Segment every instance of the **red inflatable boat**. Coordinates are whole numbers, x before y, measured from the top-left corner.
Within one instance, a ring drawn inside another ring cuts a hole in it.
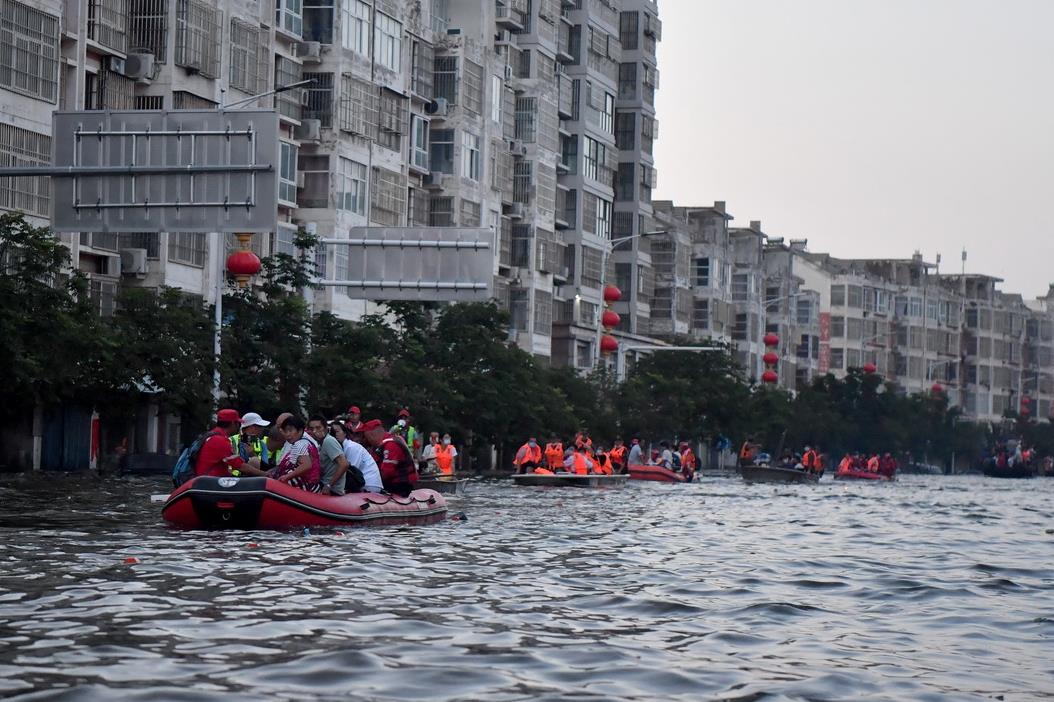
[[[834,479],[849,480],[891,481],[895,480],[895,475],[888,475],[880,473],[876,473],[865,470],[844,470],[838,469],[834,475]]]
[[[636,480],[666,482],[686,482],[684,477],[681,473],[660,466],[648,465],[629,465],[629,479]]]
[[[339,497],[310,493],[269,478],[261,477],[198,477],[175,490],[168,498],[162,510],[162,517],[173,526],[189,529],[256,529],[279,530],[307,527],[421,524],[428,524],[444,521],[447,511],[447,504],[443,496],[432,490],[416,490],[407,498],[375,493],[354,493]]]

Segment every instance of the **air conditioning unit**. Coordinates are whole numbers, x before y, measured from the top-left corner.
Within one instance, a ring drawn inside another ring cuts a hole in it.
[[[108,56],[108,69],[113,72],[118,74],[124,77],[126,68],[125,59],[115,56]]]
[[[513,203],[510,208],[509,216],[513,219],[523,219],[524,215],[524,205],[521,203]]]
[[[444,98],[437,98],[426,104],[425,109],[426,114],[437,117],[445,117],[448,113],[448,101]]]
[[[443,189],[443,180],[446,174],[437,171],[433,171],[422,178],[424,186],[430,189]]]
[[[134,53],[128,55],[125,61],[125,71],[124,75],[129,78],[142,82],[148,82],[154,77],[155,59],[154,54],[148,53]]]
[[[522,141],[514,139],[509,141],[509,149],[512,154],[518,156],[525,156],[527,153],[527,147]]]
[[[303,141],[320,141],[321,137],[321,120],[317,119],[304,119],[299,126],[295,129],[296,139]]]
[[[306,180],[305,173],[299,170],[296,175],[296,186],[299,190],[305,188]]]
[[[129,248],[120,250],[121,275],[134,275],[139,278],[144,278],[149,271],[148,267],[147,250],[142,248]]]
[[[321,62],[322,43],[314,41],[298,42],[296,52],[298,57],[305,63],[312,63],[316,64]]]

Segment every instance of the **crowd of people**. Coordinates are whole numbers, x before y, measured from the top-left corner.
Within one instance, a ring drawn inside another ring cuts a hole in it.
[[[896,458],[889,453],[868,455],[856,452],[845,454],[839,463],[837,470],[837,474],[846,474],[856,472],[867,472],[892,477],[896,474],[899,466]]]
[[[622,439],[616,439],[610,448],[599,445],[594,446],[594,442],[587,432],[581,430],[566,446],[556,435],[552,436],[544,447],[533,436],[517,450],[513,463],[517,473],[555,474],[559,473],[608,475],[628,473],[631,466],[644,465],[657,466],[682,473],[686,480],[692,480],[698,467],[696,456],[687,442],[681,442],[675,450],[670,443],[664,441],[647,455],[639,439],[633,439],[628,448]]]
[[[266,476],[309,492],[336,495],[354,492],[384,492],[405,496],[413,490],[421,474],[453,475],[457,452],[449,436],[431,432],[427,446],[422,446],[421,435],[412,424],[410,412],[406,409],[400,410],[394,424],[388,428],[378,419],[363,421],[360,409],[353,405],[345,415],[329,420],[319,414],[306,419],[291,413],[282,413],[272,423],[254,411],[241,415],[234,409],[220,409],[214,428],[194,445],[200,447],[193,459],[194,476]]]
[[[739,466],[771,466],[808,472],[822,475],[825,469],[825,457],[817,447],[806,445],[801,453],[790,450],[784,450],[777,461],[773,461],[771,455],[763,451],[759,443],[755,441],[753,437],[748,437],[741,447],[739,454]]]

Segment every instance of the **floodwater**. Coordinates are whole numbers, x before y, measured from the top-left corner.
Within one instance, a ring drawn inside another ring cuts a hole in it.
[[[163,486],[146,480],[67,483],[46,476],[46,487],[62,492],[52,498],[20,478],[0,480],[0,696],[21,700],[576,700],[1054,700],[1054,480],[1002,481],[978,477],[906,476],[894,484],[747,485],[730,476],[687,486],[640,483],[605,492],[481,483],[454,508],[468,518],[433,526],[294,533],[186,533],[166,529],[148,495]]]

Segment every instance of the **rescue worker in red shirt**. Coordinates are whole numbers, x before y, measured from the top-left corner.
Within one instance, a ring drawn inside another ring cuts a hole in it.
[[[679,447],[681,455],[681,464],[682,474],[687,482],[691,482],[694,478],[697,466],[697,460],[695,455],[690,446],[687,442],[681,442]]]
[[[378,465],[385,490],[390,493],[405,497],[413,490],[418,480],[417,469],[409,448],[404,440],[386,431],[380,420],[371,420],[363,426],[365,439],[372,448],[375,459]]]
[[[216,424],[205,441],[202,445],[197,457],[194,468],[195,475],[202,476],[224,477],[230,475],[232,469],[236,470],[241,468],[245,462],[232,448],[230,437],[238,433],[241,428],[241,417],[235,409],[222,409],[217,414]]]
[[[351,406],[348,410],[348,416],[345,425],[347,428],[349,438],[357,443],[364,444],[365,440],[363,436],[364,427],[364,423],[361,419],[361,409],[357,406]]]
[[[517,474],[528,473],[533,473],[535,468],[541,467],[543,452],[535,437],[530,437],[528,441],[518,450],[513,462],[516,469]]]

